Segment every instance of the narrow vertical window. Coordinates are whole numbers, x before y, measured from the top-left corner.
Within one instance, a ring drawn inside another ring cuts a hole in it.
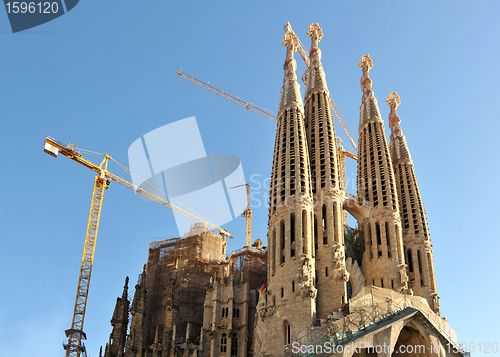
[[[292,281],[292,292],[295,292],[295,281]]]
[[[281,251],[280,256],[281,254],[281,264],[285,262],[285,256],[284,252],[285,246],[285,222],[283,219],[280,223],[280,237]]]
[[[422,262],[421,255],[421,251],[419,250],[417,250],[417,254],[418,266],[420,278],[420,283],[422,287],[425,286],[425,282],[424,278]]]
[[[220,352],[221,353],[225,353],[227,350],[227,335],[228,334],[224,333],[221,335]]]
[[[281,297],[284,298],[284,289],[285,288],[281,287]]]
[[[233,333],[231,340],[231,356],[238,356],[238,337],[236,333]]]
[[[291,341],[291,327],[289,322],[285,320],[283,324],[283,331],[284,341],[284,345],[290,345]]]
[[[276,229],[274,229],[272,235],[272,239],[270,243],[270,258],[272,266],[271,267],[271,274],[274,274],[275,272],[275,263],[278,258],[276,256],[276,248],[275,250],[276,244]]]
[[[303,254],[308,254],[307,249],[307,214],[306,210],[303,210],[302,213],[302,240],[303,238],[302,245],[302,250]]]
[[[414,269],[413,268],[413,260],[411,248],[407,250],[408,264],[409,272],[412,273],[413,273]]]
[[[328,277],[328,267],[325,267],[325,276]]]
[[[327,229],[327,209],[326,204],[323,204],[322,209],[322,225],[323,231],[326,231]]]
[[[387,248],[388,258],[390,258],[392,257],[391,250],[391,246],[390,231],[390,227],[389,222],[385,222],[386,240]]]
[[[285,249],[285,222],[283,219],[280,223],[280,238],[281,248],[282,250]]]
[[[296,242],[295,241],[295,213],[292,212],[290,218],[290,255],[291,257],[295,257],[295,250],[296,249],[292,248],[292,243]]]
[[[380,225],[377,221],[375,225],[376,226],[376,230],[377,248],[377,255],[379,258],[382,257],[381,244],[381,234]]]

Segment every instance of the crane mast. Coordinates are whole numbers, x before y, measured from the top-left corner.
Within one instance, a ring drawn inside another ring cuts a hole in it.
[[[192,213],[186,211],[174,205],[155,194],[139,187],[115,175],[108,171],[108,161],[113,159],[107,153],[99,166],[82,157],[79,148],[72,144],[66,145],[48,136],[45,141],[44,151],[52,156],[57,157],[59,153],[88,168],[97,173],[95,179],[90,211],[81,266],[72,322],[71,328],[65,331],[68,341],[63,347],[66,351],[66,357],[78,357],[81,355],[86,356],[85,346],[82,343],[82,339],[86,339],[86,335],[83,331],[83,326],[85,315],[96,242],[99,225],[100,216],[104,192],[109,187],[111,180],[140,193],[145,196],[195,221],[202,223],[214,233],[226,238],[232,238],[233,236],[225,230],[211,223],[205,219]]]
[[[250,185],[251,184],[247,183],[246,184],[238,185],[230,188],[232,189],[245,186],[246,187],[247,201],[247,208],[242,212],[241,216],[246,218],[246,229],[245,242],[245,246],[250,247],[251,245],[251,237],[252,219],[251,200],[250,189]]]

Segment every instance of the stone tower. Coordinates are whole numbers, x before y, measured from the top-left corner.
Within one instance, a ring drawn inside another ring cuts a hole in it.
[[[267,313],[264,319],[262,342],[262,349],[266,355],[282,355],[285,346],[301,337],[299,333],[307,330],[316,318],[316,290],[314,286],[315,272],[313,234],[313,201],[311,189],[308,151],[304,127],[304,110],[296,75],[296,62],[292,55],[297,48],[297,38],[287,32],[282,43],[288,49],[284,69],[285,75],[280,97],[277,128],[271,180],[268,231],[268,264]]]
[[[403,248],[402,231],[397,194],[392,162],[377,101],[372,90],[372,82],[369,76],[369,72],[373,65],[370,55],[364,55],[358,64],[362,69],[361,87],[363,92],[362,103],[360,107],[358,167],[358,195],[373,203],[373,207],[368,217],[359,222],[359,226],[364,233],[365,249],[362,261],[362,269],[368,285],[392,289],[396,291],[403,291],[407,289],[407,278]]]
[[[125,284],[121,298],[117,298],[115,309],[112,317],[111,324],[113,327],[110,337],[109,342],[106,346],[104,357],[124,357],[124,351],[127,334],[129,301],[128,300],[128,286],[129,278],[126,276]]]
[[[332,114],[328,99],[329,93],[321,60],[321,51],[317,46],[323,35],[320,25],[312,23],[309,27],[308,35],[312,42],[309,56],[311,61],[307,76],[307,82],[305,96],[305,127],[308,144],[311,173],[311,180],[314,203],[314,254],[316,267],[317,313],[319,318],[323,318],[340,308],[346,301],[346,282],[348,278],[348,274],[345,269],[344,247],[342,209],[343,194],[339,186],[340,181],[338,169],[336,139]]]
[[[391,129],[390,144],[390,150],[396,178],[396,184],[399,201],[399,205],[402,222],[402,233],[406,259],[409,273],[409,286],[416,295],[423,297],[428,301],[429,305],[435,312],[439,314],[439,307],[434,270],[432,246],[429,237],[427,221],[415,173],[414,167],[406,141],[400,126],[400,119],[396,112],[401,100],[396,92],[392,92],[386,100],[391,109],[389,116],[389,125]]]

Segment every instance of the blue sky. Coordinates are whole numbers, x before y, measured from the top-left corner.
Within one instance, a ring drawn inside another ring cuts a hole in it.
[[[361,92],[359,82],[362,72],[356,64],[363,54],[370,54],[375,65],[370,74],[387,130],[388,105],[382,101],[393,91],[397,91],[402,101],[398,111],[414,163],[427,214],[434,251],[437,284],[443,314],[457,331],[458,340],[471,344],[500,343],[493,321],[500,320],[497,304],[500,242],[495,228],[500,147],[498,141],[500,111],[498,107],[500,4],[496,1],[402,2],[398,1],[234,2],[101,1],[82,0],[71,12],[47,24],[12,35],[5,10],[0,10],[0,133],[0,185],[0,235],[3,248],[0,253],[1,290],[0,299],[0,356],[63,356],[64,330],[70,326],[94,177],[91,171],[63,157],[53,158],[43,153],[43,140],[49,135],[86,149],[110,154],[122,164],[128,164],[127,150],[134,140],[157,127],[195,115],[207,153],[235,155],[240,158],[248,181],[253,174],[254,209],[253,236],[265,238],[267,222],[266,189],[258,186],[270,176],[275,130],[274,123],[175,76],[178,69],[273,112],[277,110],[286,50],[280,43],[288,20],[307,48],[311,44],[305,33],[310,22],[319,22],[325,35],[320,44],[330,92],[351,133],[357,138]],[[114,183],[104,200],[85,324],[89,356],[94,357],[109,338],[112,311],[127,274],[133,286],[147,259],[149,241],[178,235],[172,213],[160,205],[140,200],[129,190]],[[239,218],[224,226],[236,236],[229,244],[230,251],[244,245],[244,218]],[[351,147],[338,122],[334,124],[347,149]],[[347,175],[352,183],[357,168],[350,162]],[[297,53],[299,76],[306,69]],[[110,170],[127,179],[126,174],[115,166]]]

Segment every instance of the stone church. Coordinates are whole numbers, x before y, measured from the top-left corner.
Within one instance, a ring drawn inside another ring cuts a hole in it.
[[[440,315],[432,248],[424,209],[413,164],[397,112],[401,100],[395,91],[388,95],[390,139],[388,143],[369,73],[373,65],[370,56],[364,55],[358,64],[362,69],[358,151],[357,196],[348,194],[342,186],[340,149],[337,142],[319,43],[323,35],[319,24],[311,24],[307,33],[311,39],[310,66],[303,79],[306,85],[305,96],[301,96],[294,55],[300,43],[293,33],[287,32],[282,43],[286,48],[283,85],[281,89],[270,188],[267,248],[259,241],[226,255],[225,238],[206,231],[201,224],[194,225],[188,237],[150,243],[148,261],[136,284],[132,302],[128,298],[128,277],[111,319],[112,331],[102,354],[106,357],[225,356],[389,356],[394,355],[439,356],[464,356],[468,354],[455,346],[455,332]],[[345,210],[357,220],[357,229],[345,225]]]

